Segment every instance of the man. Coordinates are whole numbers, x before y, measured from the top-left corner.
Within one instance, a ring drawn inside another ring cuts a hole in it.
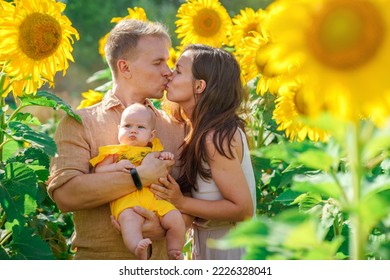
[[[156,110],[147,98],[161,98],[171,73],[167,64],[171,42],[167,31],[161,24],[127,19],[117,24],[110,33],[105,48],[107,61],[112,72],[113,82],[112,90],[107,93],[102,102],[77,112],[82,118],[82,125],[66,115],[57,128],[55,139],[58,147],[58,156],[52,159],[48,191],[49,195],[63,212],[73,211],[75,234],[71,245],[77,249],[75,259],[136,259],[123,244],[121,237],[111,225],[109,202],[136,190],[132,175],[123,172],[107,173],[94,173],[88,161],[98,154],[98,147],[106,145],[118,144],[117,136],[121,113],[129,105],[133,103],[147,104],[154,110],[157,120],[156,126],[157,134],[166,150],[174,153],[178,159],[179,148],[184,138],[184,127],[168,117],[164,112]],[[145,217],[143,235],[153,240],[151,259],[167,259],[164,237],[165,233],[154,214],[144,209],[136,208],[137,213]],[[160,161],[157,154],[149,154],[136,169],[143,185],[148,185],[167,175],[169,167],[175,163],[171,161]],[[178,177],[177,163],[172,170],[172,176]]]

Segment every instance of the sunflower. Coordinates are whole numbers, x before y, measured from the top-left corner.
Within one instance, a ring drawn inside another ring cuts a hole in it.
[[[181,40],[181,45],[186,45],[190,43],[201,43],[216,47],[221,47],[227,40],[227,33],[232,24],[231,18],[226,10],[218,0],[188,0],[180,6],[177,13],[178,20],[175,22],[177,27],[176,32]]]
[[[4,97],[3,98],[7,97],[10,92],[12,92],[15,98],[18,96],[17,93],[22,93],[24,88],[25,88],[25,80],[17,80],[13,79],[4,72],[1,72],[0,75],[1,75],[0,82],[0,97]]]
[[[382,0],[277,0],[268,6],[270,15],[265,24],[278,48],[273,57],[272,63],[288,63],[294,70],[288,74],[301,78],[305,84],[302,94],[308,107],[308,114],[313,115],[319,113],[318,109],[330,111],[334,116],[346,120],[358,121],[363,116],[369,117],[375,115],[376,119],[389,117],[390,105],[388,96],[390,91],[390,82],[386,69],[390,64],[390,1]],[[320,102],[321,106],[311,106]]]
[[[111,23],[119,23],[121,20],[126,19],[137,19],[143,21],[148,21],[146,13],[144,9],[139,7],[134,7],[134,9],[130,8],[126,9],[128,10],[128,15],[124,17],[115,17],[111,19]],[[105,59],[105,53],[104,49],[109,33],[108,33],[102,37],[99,41],[99,46],[98,50],[103,59]]]
[[[109,34],[108,32],[106,35],[105,35],[100,39],[99,40],[98,45],[99,43],[98,51],[101,56],[104,60],[106,59],[105,56],[105,45],[107,41]]]
[[[170,68],[173,69],[175,68],[177,60],[182,52],[181,47],[176,47],[176,49],[172,47],[169,50],[169,59],[167,63]]]
[[[246,8],[240,11],[240,13],[233,17],[232,20],[233,26],[232,24],[231,28],[228,33],[228,37],[229,45],[234,46],[239,46],[241,42],[245,37],[252,36],[252,31],[256,31],[258,33],[262,33],[261,26],[266,13],[264,10],[260,9],[256,11],[251,8]]]
[[[69,65],[67,60],[74,61],[71,54],[72,50],[73,38],[79,39],[79,34],[72,26],[68,18],[62,14],[66,6],[65,4],[49,0],[16,0],[12,3],[2,2],[0,33],[0,62],[5,65],[4,70],[13,81],[21,83],[16,87],[12,87],[18,91],[13,93],[17,95],[22,95],[22,89],[29,94],[35,93],[44,83],[48,82],[50,86],[54,85],[54,77],[57,71],[63,71],[64,76]]]
[[[143,21],[148,21],[146,13],[144,9],[139,7],[134,7],[134,9],[130,8],[127,9],[128,13],[128,15],[124,17],[116,17],[112,18],[111,23],[119,23],[121,20],[126,19],[135,19]]]
[[[275,108],[273,112],[273,116],[278,126],[278,130],[284,130],[287,137],[292,141],[302,141],[307,138],[313,141],[326,141],[329,137],[327,133],[323,130],[308,126],[301,121],[300,120],[301,117],[307,117],[307,107],[304,101],[301,97],[301,91],[302,87],[297,83],[288,83],[279,89],[279,97],[275,101]]]
[[[252,36],[249,36],[244,39],[236,50],[235,54],[240,64],[245,81],[250,81],[255,78],[259,77],[256,88],[256,92],[262,95],[267,92],[274,94],[276,94],[281,84],[282,80],[281,80],[283,73],[287,71],[283,64],[281,64],[277,67],[273,64],[267,63],[272,57],[272,53],[269,51],[275,49],[271,47],[272,43],[270,39],[265,33],[261,34],[256,32],[252,32]]]
[[[104,94],[104,93],[99,92],[92,90],[88,90],[88,92],[84,92],[81,94],[85,99],[81,101],[81,102],[77,108],[78,109],[80,109],[88,107],[98,103],[103,100]]]

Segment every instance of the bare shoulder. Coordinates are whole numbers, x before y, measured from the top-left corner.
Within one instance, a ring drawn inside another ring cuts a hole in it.
[[[229,149],[231,149],[233,153],[234,156],[238,155],[240,156],[242,152],[242,139],[240,131],[237,129],[234,134],[232,139],[230,141],[227,137],[223,140],[222,144],[222,148],[225,152],[225,153],[229,154]],[[215,131],[209,131],[205,138],[205,144],[207,151],[209,155],[214,155],[217,151],[214,140]],[[216,143],[219,143],[219,139],[216,139]]]

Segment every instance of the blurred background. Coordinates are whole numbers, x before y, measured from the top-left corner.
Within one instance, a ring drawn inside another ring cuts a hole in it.
[[[179,41],[174,31],[176,28],[175,23],[177,10],[184,0],[116,0],[112,1],[102,0],[85,0],[81,1],[73,0],[64,0],[63,2],[67,5],[64,13],[71,20],[72,24],[80,34],[80,41],[75,41],[73,55],[76,63],[71,63],[64,78],[61,71],[57,74],[55,82],[55,89],[49,89],[73,107],[76,108],[81,100],[81,93],[94,88],[100,84],[88,83],[85,81],[94,73],[99,70],[106,68],[107,66],[98,52],[99,40],[115,26],[110,20],[114,17],[123,17],[128,15],[127,8],[141,7],[145,10],[148,20],[155,21],[159,21],[165,24],[169,29],[174,46],[178,45]],[[242,9],[249,7],[255,9],[264,8],[273,0],[221,0],[222,5],[226,8],[232,18],[236,14]],[[42,110],[40,113],[45,114]]]

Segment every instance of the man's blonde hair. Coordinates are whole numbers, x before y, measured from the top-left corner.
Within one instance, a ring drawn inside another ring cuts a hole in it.
[[[159,22],[149,22],[133,19],[123,19],[110,31],[105,47],[106,59],[109,66],[115,77],[117,73],[116,64],[119,59],[129,59],[137,55],[136,48],[140,38],[146,36],[152,36],[166,39],[171,45],[171,40],[167,28]]]

